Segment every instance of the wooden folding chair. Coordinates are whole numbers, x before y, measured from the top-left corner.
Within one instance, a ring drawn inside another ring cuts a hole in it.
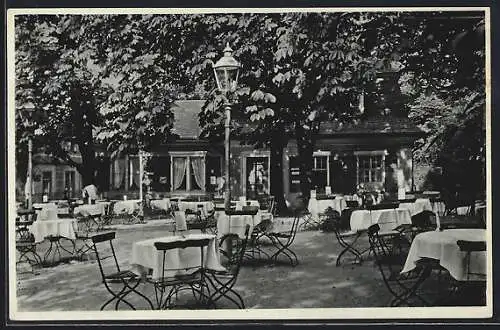
[[[398,250],[388,246],[385,239],[379,234],[380,228],[378,224],[374,224],[368,228],[368,233],[370,248],[375,258],[375,262],[379,270],[385,285],[389,291],[393,296],[389,304],[392,307],[404,304],[411,305],[411,299],[415,298],[417,300],[425,306],[429,306],[431,304],[423,299],[417,292],[423,281],[429,277],[432,270],[431,268],[418,266],[413,270],[407,273],[402,274],[401,272],[407,256],[401,254]]]
[[[115,301],[115,310],[118,310],[120,302],[122,302],[134,310],[136,309],[129,300],[124,299],[132,292],[146,300],[150,307],[154,309],[152,301],[136,289],[142,281],[140,277],[130,270],[123,270],[120,266],[114,248],[113,241],[115,238],[115,232],[110,232],[92,236],[93,247],[95,252],[103,284],[112,297],[101,306],[100,310],[104,310],[106,306]]]
[[[210,300],[206,278],[206,272],[204,264],[204,248],[208,248],[209,239],[187,239],[182,241],[166,242],[155,242],[154,244],[156,249],[162,252],[162,274],[157,278],[149,278],[148,281],[153,284],[155,291],[156,303],[158,309],[166,309],[179,307],[172,304],[172,297],[177,298],[179,292],[190,289],[196,301],[195,308],[201,305],[209,306],[213,303]],[[200,248],[200,263],[188,268],[177,269],[168,264],[167,259],[167,253],[172,250],[179,249],[186,249],[189,248]],[[175,275],[168,275],[173,273]]]
[[[18,253],[18,257],[16,263],[16,265],[24,263],[28,263],[31,268],[31,272],[33,272],[33,266],[38,265],[42,263],[42,259],[36,250],[36,246],[35,239],[33,235],[29,230],[29,226],[31,226],[36,218],[35,211],[23,213],[20,217],[16,218],[16,249]],[[31,216],[31,219],[28,218]]]

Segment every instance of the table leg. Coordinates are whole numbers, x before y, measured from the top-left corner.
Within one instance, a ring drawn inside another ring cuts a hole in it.
[[[76,248],[75,243],[73,240],[60,236],[49,236],[48,238],[50,245],[43,257],[43,264],[46,266],[52,266],[56,264],[56,254],[58,257],[59,261],[61,261],[61,250],[66,252],[72,256],[74,256],[74,252]],[[71,242],[73,246],[73,251],[67,250],[61,243],[61,239],[67,240]],[[52,253],[52,263],[47,263],[48,259]]]

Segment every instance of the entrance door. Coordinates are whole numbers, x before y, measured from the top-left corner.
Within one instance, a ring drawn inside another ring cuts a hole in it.
[[[260,157],[246,157],[246,171],[245,175],[246,179],[246,197],[249,199],[261,199],[259,198],[269,195],[270,184],[269,171],[269,157],[265,156]]]

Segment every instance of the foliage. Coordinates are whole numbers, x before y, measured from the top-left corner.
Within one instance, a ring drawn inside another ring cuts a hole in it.
[[[155,144],[170,142],[175,137],[170,133],[174,118],[169,106],[177,99],[197,97],[208,99],[199,118],[206,137],[220,141],[223,132],[222,107],[228,100],[237,102],[239,108],[233,110],[235,117],[250,124],[237,126],[234,131],[247,143],[270,147],[272,154],[271,164],[278,164],[290,136],[296,137],[301,164],[301,190],[307,197],[309,193],[314,145],[321,123],[325,121],[344,122],[359,118],[356,97],[363,91],[368,97],[368,109],[392,104],[392,108],[404,108],[404,102],[412,101],[411,118],[431,135],[420,143],[417,158],[445,163],[447,147],[457,135],[469,138],[471,143],[459,143],[461,156],[483,157],[481,130],[469,132],[468,127],[481,127],[480,109],[484,106],[484,20],[467,18],[461,13],[444,14],[436,12],[360,13],[323,12],[313,13],[288,12],[271,14],[143,15],[28,15],[16,17],[16,107],[17,139],[21,144],[28,135],[35,136],[35,146],[43,146],[50,153],[76,166],[88,182],[94,174],[94,142],[103,143],[113,154],[151,149]],[[227,41],[234,50],[234,55],[242,64],[239,88],[233,95],[225,96],[216,91],[211,62],[216,60]],[[394,63],[404,73],[407,99],[376,100],[381,94],[373,86],[377,73],[394,67]],[[79,145],[82,162],[77,162],[64,148],[65,141]],[[271,169],[272,186],[281,188],[281,168],[277,166]],[[282,194],[279,189],[273,192],[279,200]]]
[[[93,145],[93,131],[99,120],[99,114],[95,104],[100,100],[96,67],[92,64],[91,51],[85,41],[89,37],[85,32],[86,17],[80,16],[24,15],[16,17],[16,134],[20,143],[29,136],[33,137],[35,146],[40,146],[46,152],[76,167],[83,176],[84,184],[93,181],[95,155]],[[68,143],[78,144],[82,162],[75,161],[67,147]]]
[[[443,167],[443,189],[450,198],[474,199],[485,192],[485,167],[486,163],[485,144],[486,129],[485,124],[485,80],[484,17],[478,14],[476,18],[468,16],[458,15],[453,19],[428,19],[420,21],[421,30],[419,38],[412,39],[412,48],[408,49],[407,68],[412,69],[405,82],[409,87],[406,92],[412,101],[410,117],[428,134],[426,138],[417,141],[415,154],[418,161]],[[417,49],[424,50],[417,53]]]
[[[323,120],[347,121],[357,116],[357,108],[352,103],[353,96],[358,94],[364,82],[372,80],[378,66],[371,65],[377,60],[367,57],[360,41],[364,40],[365,15],[358,13],[285,13],[268,15],[253,14],[208,16],[199,18],[209,31],[217,34],[200,47],[204,51],[197,51],[198,57],[192,61],[200,64],[192,68],[203,81],[213,80],[206,57],[213,58],[215,50],[221,49],[223,41],[228,41],[235,49],[235,55],[242,64],[240,88],[236,93],[241,110],[250,123],[242,136],[247,142],[278,149],[276,156],[278,160],[291,133],[297,138],[301,162],[302,192],[308,195],[311,180],[312,154],[317,132]],[[201,115],[200,121],[209,136],[222,137],[222,114],[219,110],[225,99],[215,91],[211,96]],[[372,14],[374,20],[387,20],[383,15]],[[214,22],[226,23],[217,29]],[[281,176],[270,174],[275,179]]]

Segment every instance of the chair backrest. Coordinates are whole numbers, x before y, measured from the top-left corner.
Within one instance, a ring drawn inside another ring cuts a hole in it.
[[[459,240],[458,239],[457,244],[459,247],[460,251],[469,253],[472,252],[477,252],[486,251],[486,241],[473,241]]]
[[[116,232],[108,232],[106,233],[98,234],[91,237],[93,244],[94,250],[102,278],[104,279],[107,273],[113,273],[120,272],[120,267],[116,255],[114,247],[113,242],[116,236]],[[110,258],[111,262],[108,261]]]
[[[174,249],[184,249],[190,247],[204,247],[208,246],[209,240],[210,239],[187,239],[187,240],[168,242],[155,242],[154,245],[156,249],[162,251],[166,251]]]
[[[399,207],[399,203],[383,203],[381,204],[369,205],[367,206],[367,210],[374,210],[391,209],[395,209]]]
[[[403,199],[398,199],[398,203],[414,203],[416,200],[416,198],[407,198]]]
[[[162,263],[162,271],[161,278],[165,278],[165,272],[175,270],[182,270],[169,267],[166,261],[166,252],[175,249],[200,248],[200,264],[188,268],[184,267],[181,269],[186,271],[189,270],[193,272],[203,270],[204,266],[204,255],[203,248],[207,247],[210,240],[207,238],[203,238],[199,239],[188,239],[180,241],[166,242],[155,242],[154,245],[157,250],[163,252]]]

